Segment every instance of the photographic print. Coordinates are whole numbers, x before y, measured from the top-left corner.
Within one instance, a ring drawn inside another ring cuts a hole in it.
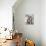
[[[34,16],[32,15],[26,15],[25,18],[25,22],[26,24],[30,24],[30,25],[34,24]]]

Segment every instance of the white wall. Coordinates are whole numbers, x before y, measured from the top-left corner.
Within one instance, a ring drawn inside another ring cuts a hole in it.
[[[39,0],[22,0],[24,1],[20,4],[22,5],[20,5],[16,8],[14,13],[15,17],[15,27],[18,31],[23,33],[25,38],[28,37],[26,38],[31,39],[35,41],[36,46],[42,46],[40,45],[41,43],[41,39],[40,35],[41,37],[40,30],[41,32],[40,23],[41,10],[41,1]],[[27,14],[31,15],[29,14],[34,14],[34,25],[26,25],[24,21],[25,21],[25,15]]]
[[[0,27],[6,27],[10,29],[12,28],[12,8],[13,4],[17,1],[15,0],[0,0]]]
[[[41,3],[41,34],[42,46],[46,46],[46,0],[42,0]]]

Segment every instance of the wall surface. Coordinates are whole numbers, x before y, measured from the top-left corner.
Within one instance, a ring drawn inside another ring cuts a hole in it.
[[[41,36],[42,46],[46,46],[46,0],[42,0],[41,3]]]
[[[12,8],[13,4],[17,1],[15,0],[0,0],[0,27],[6,27],[10,29],[12,28]]]
[[[25,38],[31,39],[35,41],[36,46],[41,46],[41,32],[40,34],[41,30],[41,29],[40,25],[41,27],[40,22],[41,10],[41,1],[39,0],[23,0],[23,2],[16,8],[14,12],[15,20],[15,28],[19,31],[17,32],[22,32]],[[25,24],[25,16],[26,14],[30,14],[28,15],[34,14],[34,24],[33,25],[29,25]]]

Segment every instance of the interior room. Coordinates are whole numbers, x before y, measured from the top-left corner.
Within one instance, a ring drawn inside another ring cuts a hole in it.
[[[0,0],[0,46],[46,46],[46,0]]]

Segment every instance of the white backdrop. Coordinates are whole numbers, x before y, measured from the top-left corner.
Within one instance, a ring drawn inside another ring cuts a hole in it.
[[[15,0],[0,0],[0,27],[6,27],[10,29],[12,28],[12,8],[13,4],[17,1]]]

